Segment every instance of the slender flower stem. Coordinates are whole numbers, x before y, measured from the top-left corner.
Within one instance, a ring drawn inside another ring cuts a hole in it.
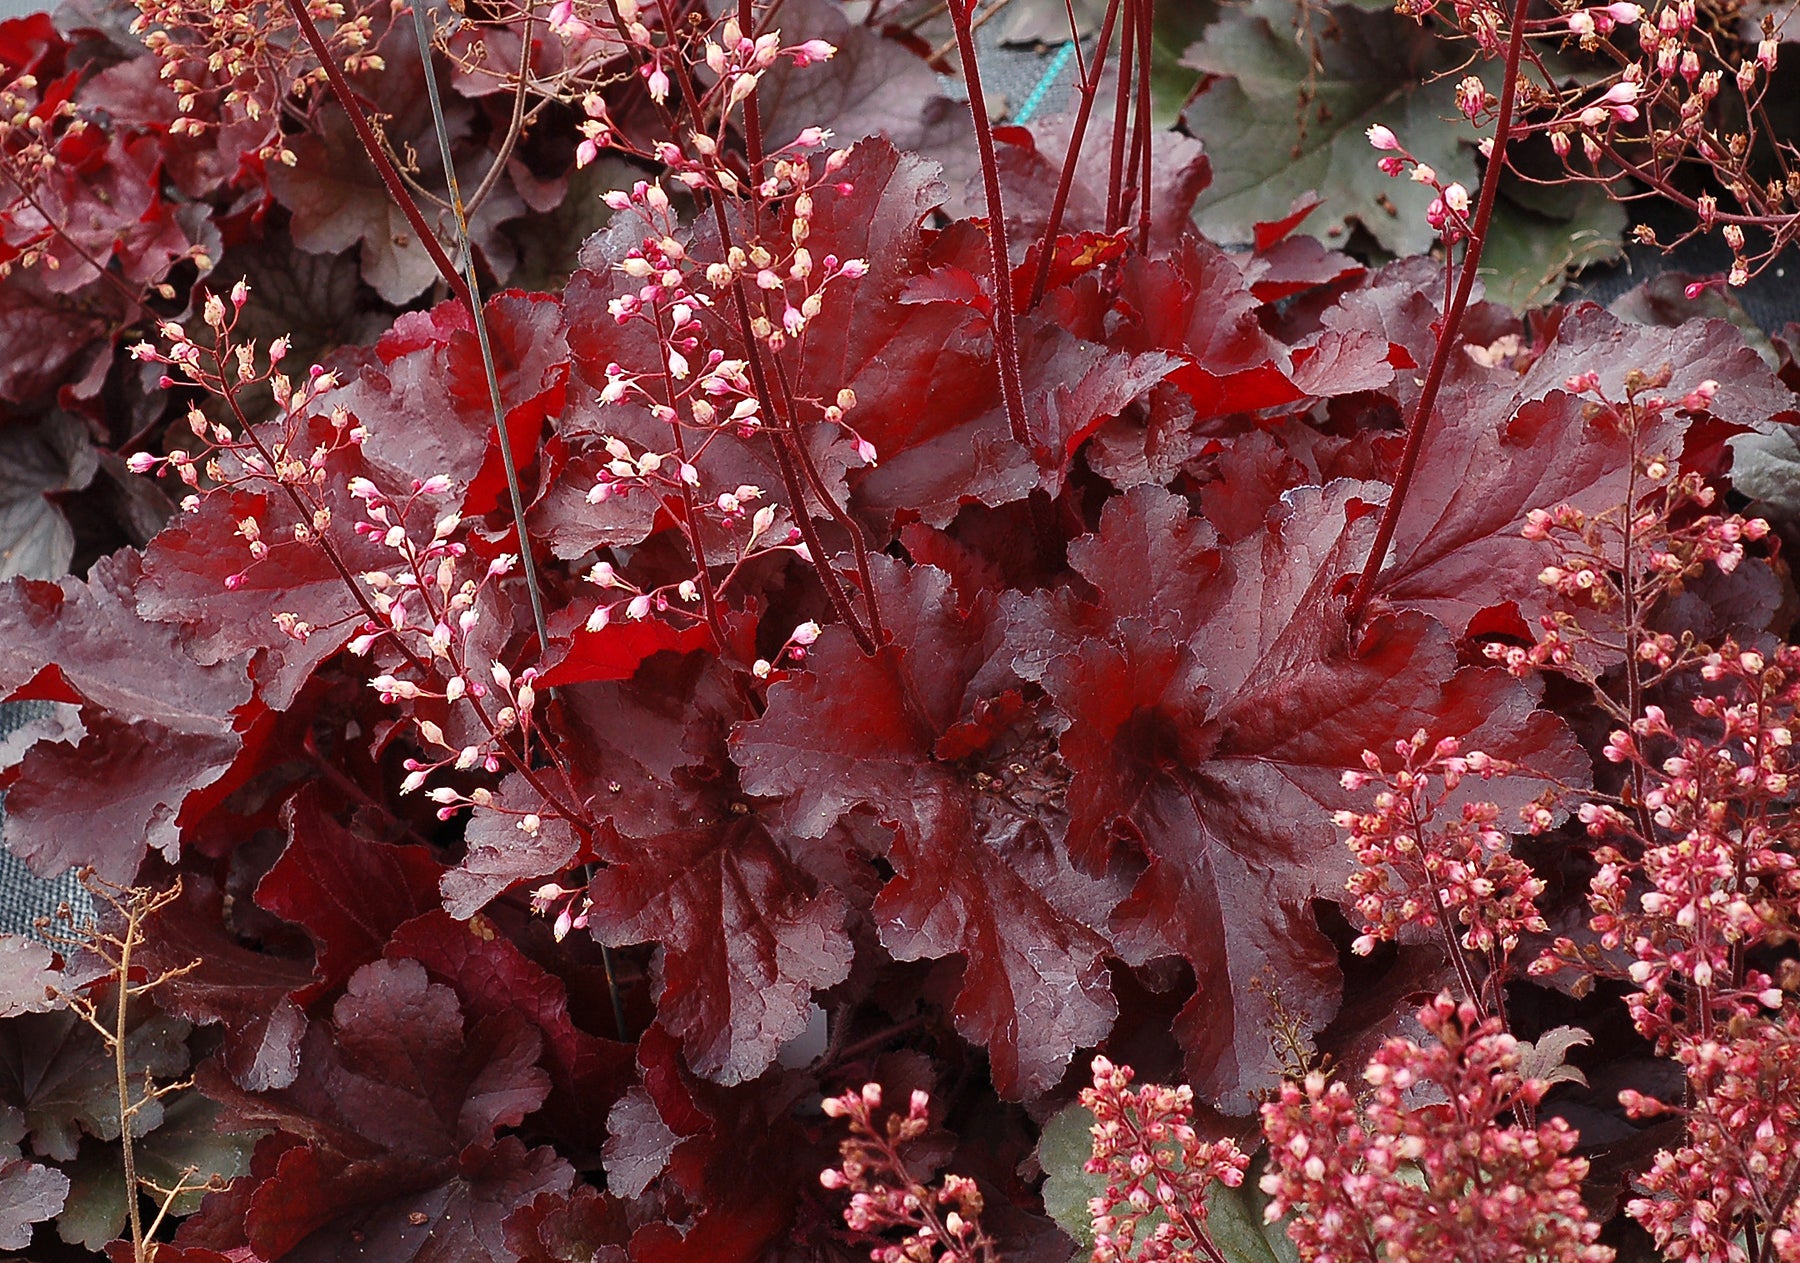
[[[414,0],[412,12],[429,102],[442,155],[464,267],[465,287],[462,295],[476,330],[518,542],[520,560],[541,654],[550,651],[546,615],[527,528],[526,516],[519,476],[506,423],[506,415],[474,260],[474,254],[446,121],[433,66],[429,32],[422,0]]]
[[[863,626],[839,580],[826,559],[822,543],[806,505],[806,488],[790,442],[798,446],[798,432],[790,415],[773,407],[774,400],[759,344],[754,337],[747,296],[741,278],[734,278],[732,287],[753,385],[765,415],[776,417],[779,433],[772,445],[787,495],[792,503],[794,518],[805,540],[815,570],[838,617],[845,623],[864,654],[872,656],[880,646],[871,632]],[[724,216],[722,203],[715,202],[721,220]]]
[[[521,51],[516,73],[517,83],[512,111],[507,130],[486,174],[470,196],[465,209],[470,215],[476,211],[499,181],[523,132],[526,119],[526,102],[531,71],[530,61],[534,31],[535,11],[527,4],[521,35]]]
[[[132,1237],[134,1261],[141,1263],[148,1258],[139,1202],[140,1182],[135,1159],[132,1116],[137,1110],[132,1103],[128,1077],[128,1003],[132,993],[130,982],[133,950],[140,937],[140,908],[134,905],[128,913],[125,932],[121,941],[116,981],[117,989],[116,1020],[111,1042],[120,1112],[120,1134],[121,1162],[126,1192],[127,1210]]]
[[[1114,102],[1105,225],[1109,233],[1119,232],[1124,222],[1123,197],[1127,127],[1131,100],[1130,87],[1134,64],[1134,44],[1133,35],[1136,5],[1133,0],[1124,0],[1118,74]]]
[[[727,643],[726,631],[709,570],[699,509],[693,487],[684,478],[679,479],[684,519],[682,525],[695,559],[699,589],[707,624],[721,650]],[[684,469],[688,463],[688,453],[680,419],[676,413],[677,395],[673,381],[666,367],[660,375],[665,403],[672,417],[669,423],[676,457]],[[663,309],[659,306],[652,309],[659,341],[666,344],[671,334],[665,329]]]
[[[1352,627],[1358,623],[1372,595],[1416,470],[1435,404],[1461,329],[1491,221],[1513,122],[1528,0],[1514,0],[1495,133],[1454,294],[1444,315],[1430,365],[1410,422],[1397,474],[1366,562],[1350,600],[1345,616]]]
[[[869,634],[877,645],[886,641],[879,605],[867,559],[869,550],[861,527],[831,493],[797,427],[791,425],[790,430],[795,456],[816,498],[850,538],[869,618]],[[784,364],[778,356],[774,362],[776,384],[780,387],[785,411],[791,417],[795,415],[794,393]]]
[[[994,307],[994,325],[1003,399],[1013,440],[1023,446],[1032,446],[1022,388],[1003,200],[994,141],[982,91],[977,52],[971,21],[975,0],[951,0],[949,7],[969,97],[969,105],[980,154],[986,201]]]
[[[866,655],[874,655],[880,643],[875,634],[862,625],[839,579],[825,560],[823,545],[806,507],[806,482],[801,463],[809,461],[801,439],[791,397],[784,397],[778,409],[768,370],[762,358],[763,348],[757,339],[746,289],[740,276],[733,279],[731,288],[741,341],[761,415],[777,421],[771,441],[785,490],[815,570],[832,606]],[[729,250],[735,242],[723,195],[714,190],[708,196],[722,248]],[[675,80],[690,115],[697,120],[701,115],[699,94],[684,65],[677,60]],[[813,470],[818,497],[829,512],[842,513],[841,507],[826,493]],[[860,534],[852,532],[852,540],[858,545],[858,567],[866,574],[866,560]],[[872,589],[867,594],[875,627],[880,625]]]
[[[1154,0],[1137,0],[1138,34],[1138,50],[1137,101],[1133,138],[1137,151],[1138,179],[1136,183],[1139,202],[1138,247],[1140,253],[1149,254],[1152,205],[1152,150],[1153,140],[1150,69]]]
[[[756,93],[752,93],[742,102],[746,153],[752,184],[761,182],[764,148],[758,101]],[[747,33],[754,32],[756,28],[753,0],[738,0],[738,20],[740,28]]]
[[[365,151],[386,185],[394,202],[398,206],[453,293],[465,304],[473,308],[473,300],[464,280],[441,247],[413,197],[409,194],[400,175],[386,155],[346,80],[306,8],[306,0],[286,0],[287,6],[322,65],[333,92],[348,117]]]
[[[1109,0],[1101,31],[1093,66],[1084,72],[1078,91],[1079,101],[1070,140],[1064,158],[1058,186],[1047,221],[1027,309],[1031,310],[1041,302],[1046,291],[1057,240],[1070,194],[1093,105],[1106,63],[1107,52],[1122,0]]]

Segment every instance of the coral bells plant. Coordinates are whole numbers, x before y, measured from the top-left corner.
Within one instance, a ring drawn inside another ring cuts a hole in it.
[[[1303,234],[1321,201],[1287,194],[1228,250],[1195,229],[1204,197],[1240,188],[1231,129],[1200,126],[1229,76],[1208,72],[1181,131],[1165,128],[1169,5],[1109,0],[1094,39],[1070,30],[1071,117],[988,98],[975,34],[996,6],[729,0],[499,0],[444,8],[84,4],[0,28],[0,699],[37,703],[0,760],[6,847],[45,877],[78,865],[115,898],[57,947],[0,936],[0,1252],[168,1263],[620,1263],[787,1258],[970,1263],[1069,1256],[1266,1263],[1266,1256],[1597,1260],[1610,1248],[1762,1263],[1791,1249],[1794,611],[1783,553],[1795,506],[1744,504],[1729,444],[1800,421],[1793,383],[1723,321],[1634,322],[1587,303],[1520,315],[1483,299],[1476,276],[1506,254],[1498,186],[1568,150],[1580,178],[1700,158],[1716,178],[1757,174],[1743,267],[1779,228],[1758,145],[1740,165],[1704,60],[1725,38],[1681,11],[1414,11],[1477,47],[1446,98],[1492,145],[1427,161],[1417,128],[1311,95],[1263,113],[1341,129],[1430,194],[1407,229],[1436,254],[1375,262],[1357,235]],[[1339,6],[1316,25],[1318,91],[1380,15]],[[1666,81],[1627,70],[1647,26],[1679,51]],[[1762,64],[1745,81],[1760,137],[1779,124]],[[1207,22],[1208,41],[1270,18],[1236,10]],[[97,967],[77,942],[133,944]]]

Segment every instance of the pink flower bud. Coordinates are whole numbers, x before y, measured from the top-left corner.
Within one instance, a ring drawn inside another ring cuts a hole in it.
[[[1400,149],[1400,144],[1397,137],[1393,131],[1384,125],[1376,124],[1369,127],[1366,132],[1367,137],[1372,147],[1380,151],[1394,151]]]

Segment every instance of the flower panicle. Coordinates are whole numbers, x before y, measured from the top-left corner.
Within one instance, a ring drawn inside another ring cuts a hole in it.
[[[1522,1074],[1519,1045],[1498,1020],[1445,993],[1417,1013],[1432,1043],[1392,1038],[1372,1057],[1363,1074],[1372,1094],[1359,1104],[1347,1084],[1320,1071],[1287,1082],[1261,1112],[1270,1165],[1260,1184],[1271,1224],[1291,1214],[1288,1232],[1306,1263],[1345,1258],[1520,1258],[1555,1263],[1610,1263],[1614,1251],[1596,1242],[1601,1226],[1589,1218],[1579,1194],[1588,1163],[1573,1153],[1578,1137],[1565,1121],[1553,1118],[1533,1128],[1511,1120],[1541,1100],[1549,1084]],[[1411,1104],[1437,1095],[1444,1104]]]
[[[1232,1188],[1242,1184],[1250,1159],[1231,1139],[1203,1139],[1194,1126],[1192,1088],[1145,1085],[1132,1089],[1133,1071],[1102,1056],[1092,1062],[1093,1085],[1081,1092],[1081,1103],[1094,1114],[1092,1156],[1084,1169],[1105,1179],[1104,1192],[1090,1202],[1094,1234],[1093,1263],[1119,1263],[1130,1258],[1150,1263],[1179,1263],[1199,1257],[1216,1258],[1219,1252],[1207,1229],[1206,1189],[1215,1181]]]
[[[879,1240],[868,1252],[872,1263],[998,1263],[994,1243],[980,1227],[983,1197],[974,1181],[955,1174],[945,1174],[929,1186],[915,1176],[902,1151],[931,1129],[929,1094],[920,1088],[910,1092],[906,1111],[890,1111],[882,1119],[883,1089],[877,1082],[823,1101],[826,1116],[847,1122],[849,1133],[840,1143],[840,1163],[821,1172],[820,1183],[827,1189],[851,1194],[843,1214],[846,1225],[855,1234]]]

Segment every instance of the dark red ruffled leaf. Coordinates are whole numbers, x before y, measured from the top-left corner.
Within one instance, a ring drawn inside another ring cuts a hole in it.
[[[852,951],[844,926],[846,904],[786,854],[759,822],[729,818],[717,825],[628,841],[614,835],[600,842],[601,858],[608,862],[588,887],[594,906],[589,925],[596,938],[614,947],[651,941],[663,945],[655,963],[659,1020],[682,1040],[689,1065],[699,1074],[729,1085],[753,1078],[767,1068],[782,1045],[806,1029],[813,990],[834,986],[848,974]]]
[[[29,1248],[33,1224],[54,1218],[61,1210],[70,1187],[69,1177],[58,1170],[16,1157],[0,1157],[0,1249],[21,1250]]]
[[[1633,437],[1616,421],[1587,415],[1587,402],[1563,389],[1570,375],[1596,370],[1607,398],[1623,402],[1625,374],[1636,369],[1650,374],[1666,364],[1674,375],[1658,393],[1677,401],[1709,378],[1720,385],[1707,411],[1721,421],[1759,430],[1794,410],[1794,397],[1745,345],[1739,332],[1724,321],[1695,322],[1673,329],[1625,324],[1595,306],[1564,314],[1529,369],[1499,389],[1485,374],[1465,373],[1446,390],[1426,436],[1417,473],[1377,590],[1394,605],[1427,611],[1461,634],[1482,610],[1511,600],[1530,624],[1561,604],[1535,577],[1550,560],[1543,546],[1519,535],[1528,510],[1566,503],[1593,515],[1624,502],[1633,459],[1678,458],[1690,418],[1673,408]]]
[[[633,621],[621,619],[591,633],[584,628],[591,609],[586,601],[563,609],[551,619],[550,632],[553,648],[539,677],[545,687],[629,679],[649,656],[662,652],[687,653],[711,646],[713,637],[707,625],[697,623],[681,629],[665,619],[654,617]]]
[[[206,880],[192,876],[185,881],[181,895],[146,922],[139,957],[152,976],[176,970],[158,989],[158,1005],[199,1025],[221,1023],[226,1033],[222,1061],[236,1083],[251,1091],[289,1086],[295,1077],[307,1018],[292,997],[309,990],[315,979],[311,964],[248,949],[231,936],[224,923],[221,893]]]
[[[569,1193],[544,1194],[510,1214],[505,1223],[506,1243],[521,1263],[625,1263],[630,1232],[620,1201],[600,1193],[588,1184],[579,1184]]]
[[[735,786],[719,772],[729,773],[729,762],[717,748],[727,725],[744,714],[745,702],[728,671],[707,654],[651,655],[632,680],[571,684],[560,690],[555,717],[580,798],[601,824],[601,834],[613,831],[637,840],[715,823],[727,811]],[[464,860],[442,879],[445,906],[455,915],[468,917],[508,887],[556,876],[572,866],[599,858],[594,846],[619,846],[605,837],[590,844],[523,778],[514,773],[503,780],[496,796],[506,812],[479,812],[469,820]],[[526,811],[541,815],[539,831],[531,836],[517,827]]]
[[[465,490],[462,512],[471,518],[510,508],[489,386],[478,340],[465,307],[452,299],[429,311],[403,314],[376,345],[378,362],[364,366],[329,401],[347,408],[370,433],[361,448],[364,459],[397,487],[411,478],[445,474]],[[489,298],[483,310],[514,459],[526,482],[527,504],[545,420],[563,410],[570,356],[562,335],[562,305],[559,296],[508,291]]]
[[[502,1225],[508,1213],[542,1193],[568,1189],[574,1172],[549,1149],[528,1150],[516,1138],[496,1136],[499,1128],[515,1126],[544,1102],[551,1079],[537,1064],[542,1040],[521,1015],[507,1009],[468,1021],[452,988],[432,982],[416,960],[377,961],[356,971],[329,1019],[315,1020],[304,1045],[299,1076],[290,1088],[249,1095],[211,1075],[203,1086],[225,1104],[232,1125],[275,1128],[298,1138],[249,1197],[244,1223],[249,1243],[265,1258],[322,1263],[363,1247],[385,1260],[431,1263],[509,1259]]]
[[[771,148],[788,143],[802,130],[827,120],[838,144],[850,144],[870,136],[880,136],[902,149],[920,148],[932,101],[938,94],[937,78],[927,61],[901,42],[865,25],[849,21],[841,7],[816,0],[784,6],[783,28],[827,41],[838,50],[828,63],[797,68],[785,60],[777,62],[762,78],[757,100],[763,131]]]
[[[1123,258],[1130,252],[1129,232],[1122,230],[1113,234],[1088,230],[1077,233],[1060,235],[1052,248],[1050,265],[1046,275],[1046,292],[1064,287],[1076,279]],[[1041,240],[1032,242],[1022,263],[1013,269],[1011,279],[1020,313],[1026,310],[1039,268],[1042,244]]]
[[[77,398],[91,398],[99,391],[111,363],[111,333],[128,309],[119,296],[105,289],[71,299],[45,289],[38,269],[13,273],[0,288],[0,398],[13,403],[29,403],[56,397],[59,388]]]
[[[607,1122],[608,1139],[604,1152],[607,1186],[616,1196],[630,1200],[638,1198],[665,1169],[682,1138],[665,1123],[654,1101],[645,1089],[634,1086],[616,1102]]]
[[[1220,551],[1204,527],[1181,528],[1182,504],[1165,493],[1143,488],[1109,507],[1097,535],[1071,548],[1071,562],[1101,590],[1098,617],[1048,616],[1015,620],[1022,672],[1041,679],[1068,723],[1059,747],[1071,770],[1069,852],[1086,868],[1100,870],[1126,855],[1143,855],[1149,864],[1111,920],[1112,943],[1128,962],[1141,964],[1176,951],[1192,963],[1199,988],[1176,1022],[1196,1090],[1234,1111],[1279,1074],[1267,1035],[1274,1015],[1252,980],[1275,983],[1288,1016],[1316,1030],[1338,1003],[1335,952],[1313,921],[1310,900],[1340,897],[1347,862],[1328,814],[1345,803],[1337,778],[1369,748],[1381,749],[1421,728],[1524,763],[1540,774],[1580,782],[1587,766],[1569,731],[1500,671],[1457,670],[1454,646],[1442,628],[1420,615],[1378,617],[1351,639],[1344,628],[1336,579],[1365,546],[1375,515],[1354,483],[1290,493],[1268,528]],[[1527,796],[1525,782],[1497,788],[1512,806]],[[1218,576],[1192,595],[1183,590],[1214,565]]]
[[[959,954],[966,960],[962,988],[953,1011],[959,1031],[989,1050],[996,1086],[1009,1097],[1041,1093],[1057,1082],[1075,1049],[1099,1042],[1115,1016],[1099,930],[1119,892],[1072,870],[1056,842],[1061,786],[1032,721],[977,759],[954,765],[935,760],[933,746],[988,693],[1002,693],[1012,673],[993,664],[1001,627],[992,598],[983,594],[968,611],[956,609],[945,573],[922,566],[908,572],[877,557],[877,589],[896,642],[867,658],[841,630],[831,628],[816,646],[807,671],[771,689],[767,714],[739,729],[732,745],[747,793],[782,797],[785,820],[800,837],[821,837],[844,813],[866,805],[895,830],[889,861],[896,873],[876,901],[874,913],[887,949],[902,961]]]
[[[233,714],[251,698],[242,664],[201,665],[189,654],[189,639],[178,629],[147,621],[139,615],[140,563],[128,550],[94,564],[87,583],[67,578],[60,585],[19,579],[0,591],[0,619],[9,631],[0,654],[0,688],[14,695],[80,703],[86,732],[75,746],[41,741],[27,754],[8,798],[7,846],[47,876],[72,865],[91,864],[103,879],[129,884],[149,846],[174,859],[180,847],[177,817],[186,801],[225,774],[241,749]],[[79,787],[104,783],[104,796]]]
[[[593,1035],[575,1026],[569,1012],[568,993],[562,981],[529,958],[490,921],[480,916],[461,921],[440,910],[426,913],[396,930],[384,953],[390,959],[414,959],[424,965],[433,982],[449,986],[456,992],[467,1020],[480,1021],[509,1013],[519,1016],[536,1029],[543,1041],[542,1065],[552,1078],[548,1096],[532,1120],[538,1130],[555,1138],[566,1154],[592,1151],[605,1131],[606,1114],[632,1079],[633,1064],[630,1046]]]
[[[439,885],[443,906],[458,919],[470,918],[501,893],[520,884],[551,877],[593,856],[574,825],[563,815],[556,813],[524,776],[512,772],[501,783],[494,797],[503,810],[484,810],[473,813],[465,831],[465,853],[460,863],[442,875]],[[533,832],[522,828],[528,815],[539,816],[540,822]]]
[[[299,926],[314,943],[318,981],[300,993],[304,1004],[341,986],[359,967],[380,959],[396,929],[437,906],[437,885],[444,868],[423,847],[389,844],[367,839],[326,815],[317,792],[302,792],[283,811],[289,840],[281,855],[256,886],[255,904]]]
[[[1256,313],[1263,303],[1250,291],[1236,262],[1223,251],[1192,236],[1183,238],[1167,260],[1135,257],[1120,267],[1121,300],[1137,317],[1118,342],[1132,350],[1161,349],[1185,355],[1189,363],[1170,379],[1192,398],[1202,417],[1269,408],[1295,402],[1304,396],[1286,376],[1286,349],[1263,330]]]
[[[1253,242],[1256,253],[1264,254],[1290,237],[1300,224],[1324,203],[1325,199],[1315,192],[1307,192],[1296,198],[1286,214],[1275,220],[1255,223],[1253,231]]]
[[[677,1039],[656,1025],[642,1035],[637,1052],[644,1089],[625,1098],[633,1104],[622,1118],[656,1119],[680,1139],[659,1171],[651,1171],[656,1154],[644,1152],[636,1178],[650,1181],[638,1205],[684,1205],[695,1210],[684,1221],[661,1215],[635,1229],[629,1254],[634,1263],[678,1263],[695,1258],[730,1263],[756,1263],[789,1239],[802,1214],[813,1221],[836,1217],[836,1206],[806,1204],[818,1197],[818,1172],[832,1160],[833,1140],[800,1120],[815,1102],[816,1080],[808,1075],[775,1072],[730,1090],[694,1081],[683,1072]]]

